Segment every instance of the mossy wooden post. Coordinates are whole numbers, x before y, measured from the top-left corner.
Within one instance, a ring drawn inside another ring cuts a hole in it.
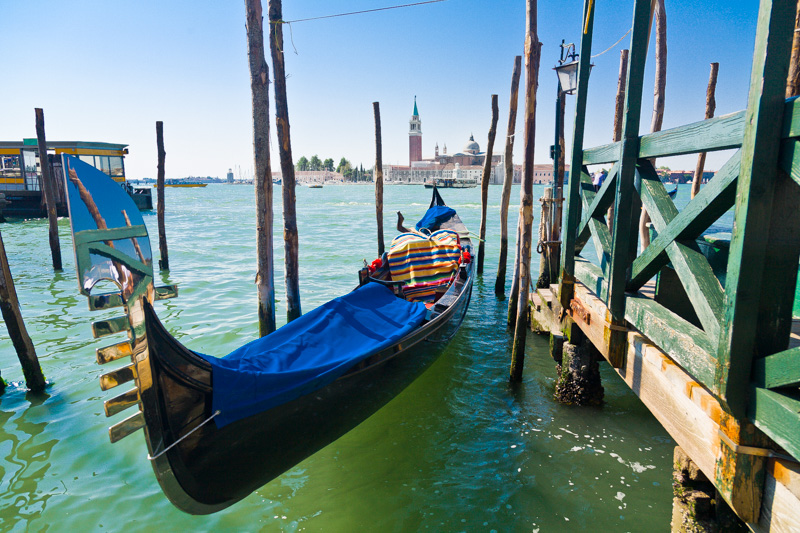
[[[287,307],[287,322],[302,316],[299,285],[299,243],[296,213],[296,202],[294,165],[292,159],[286,83],[284,46],[282,30],[282,0],[269,0],[270,46],[273,63],[275,86],[276,123],[282,179],[283,209],[284,228],[283,232],[285,247],[285,280]]]
[[[165,156],[163,132],[163,121],[156,121],[157,150],[157,219],[160,257],[158,265],[161,270],[169,270],[169,261],[165,225]]]
[[[513,150],[515,135],[521,63],[521,56],[516,56],[512,76],[509,115],[504,157],[505,173],[501,196],[500,219],[501,232],[500,255],[495,287],[495,295],[503,295],[505,290],[508,246],[508,212],[510,200],[510,195],[513,182]]]
[[[35,393],[44,390],[46,383],[40,367],[33,343],[26,329],[20,309],[16,292],[1,234],[0,235],[0,309],[10,337],[15,348],[23,371],[27,387]]]
[[[714,392],[727,402],[734,415],[744,418],[748,397],[743,391],[749,390],[753,357],[764,356],[786,348],[790,330],[792,305],[797,273],[798,236],[794,225],[786,222],[786,211],[776,211],[774,199],[782,200],[774,193],[787,182],[785,174],[778,171],[778,159],[785,104],[784,99],[790,52],[785,43],[792,41],[794,6],[786,2],[762,0],[758,21],[748,103],[745,118],[746,127],[742,144],[740,173],[738,178],[733,231],[731,240],[725,289],[724,315],[722,320]],[[779,246],[770,242],[780,236],[781,226],[795,234],[785,235]],[[770,302],[759,306],[760,298]]]
[[[715,90],[719,66],[719,63],[711,62],[710,75],[707,90],[706,98],[705,119],[711,119],[714,115],[716,105],[715,98]],[[695,197],[699,191],[703,175],[706,156],[706,152],[699,153],[695,171],[693,177],[691,192],[691,198]]]
[[[258,312],[259,334],[262,337],[276,330],[273,248],[273,187],[271,175],[269,143],[269,70],[265,57],[262,9],[261,0],[245,0],[246,14],[246,26],[251,92],[253,132],[255,202],[257,230],[257,264],[256,285],[258,297]]]
[[[527,0],[525,52],[526,80],[524,143],[524,157],[523,180],[521,192],[521,239],[519,269],[519,288],[510,373],[510,382],[521,382],[524,363],[526,334],[529,327],[527,319],[529,304],[528,300],[531,275],[530,270],[531,246],[533,227],[533,166],[535,139],[536,99],[540,61],[541,45],[538,39],[537,26],[537,0]]]
[[[489,132],[485,158],[482,174],[481,185],[481,212],[480,237],[478,250],[477,267],[477,274],[482,275],[484,262],[487,216],[489,182],[491,177],[493,148],[496,135],[496,129],[498,118],[498,95],[494,94],[491,97],[492,114],[491,125]]]
[[[559,299],[562,306],[568,309],[574,293],[574,280],[576,241],[576,232],[581,216],[580,182],[583,165],[583,142],[585,126],[585,116],[588,84],[590,72],[590,61],[594,19],[593,0],[584,0],[583,17],[583,30],[581,39],[578,72],[578,85],[576,95],[576,101],[568,191],[566,195],[566,218],[562,245],[561,272],[559,290]]]
[[[382,161],[382,150],[381,127],[379,102],[373,102],[373,106],[375,125],[376,159],[375,168],[375,197],[377,228],[378,256],[382,256],[385,250],[383,224],[383,184]]]
[[[49,243],[51,251],[52,262],[54,270],[58,271],[62,270],[62,262],[58,229],[56,206],[56,190],[47,153],[43,109],[39,108],[35,108],[35,126],[38,144],[38,152],[42,175],[43,189],[48,216],[49,234]]]
[[[516,324],[518,297],[519,293],[519,270],[520,256],[521,234],[523,221],[522,214],[522,206],[518,213],[515,247],[515,257],[513,266],[511,288],[508,301],[507,324],[509,328],[514,329]]]
[[[618,84],[615,102],[615,110],[613,130],[613,142],[617,142],[621,140],[624,114],[624,107],[626,87],[629,49],[622,49],[620,55],[620,65],[618,79]],[[613,222],[615,206],[613,204],[608,208],[607,215],[607,221],[609,233],[613,232]]]
[[[656,65],[653,112],[650,133],[661,131],[664,113],[667,65],[667,49],[666,16],[664,0],[654,0],[655,9],[654,14],[656,33],[656,46],[655,55]],[[641,247],[643,251],[650,243],[650,231],[648,225],[651,218],[644,207],[640,212],[639,229]],[[651,161],[655,167],[655,158]]]

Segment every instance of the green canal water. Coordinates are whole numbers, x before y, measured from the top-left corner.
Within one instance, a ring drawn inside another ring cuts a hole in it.
[[[348,434],[227,510],[209,516],[193,517],[176,510],[163,496],[151,471],[141,431],[113,445],[108,442],[107,426],[126,414],[109,421],[103,414],[103,400],[122,391],[100,392],[98,377],[109,370],[94,363],[94,349],[123,339],[92,339],[89,322],[117,315],[119,310],[89,313],[85,297],[78,296],[68,219],[58,221],[64,258],[64,273],[52,273],[46,219],[0,224],[26,323],[50,386],[43,396],[26,393],[17,359],[5,326],[0,323],[0,371],[10,385],[0,397],[0,531],[211,531],[543,531],[668,531],[671,511],[671,461],[674,442],[607,364],[602,369],[607,401],[600,409],[561,406],[552,399],[555,372],[546,337],[529,336],[523,384],[513,391],[507,384],[511,340],[505,328],[506,302],[496,299],[493,290],[499,252],[499,187],[492,186],[485,276],[476,282],[470,309],[462,328],[438,362],[392,402]],[[178,283],[180,297],[157,304],[157,311],[172,334],[193,350],[221,356],[256,336],[255,265],[255,229],[252,186],[210,185],[202,189],[166,189],[166,219],[171,271],[157,276],[157,283]],[[302,307],[308,311],[355,286],[357,266],[376,255],[373,187],[367,186],[327,186],[322,189],[297,188]],[[385,189],[386,240],[392,239],[395,211],[401,210],[409,222],[421,217],[430,201],[430,191],[414,186],[390,186]],[[480,227],[480,189],[441,191],[473,232]],[[276,232],[276,277],[279,323],[285,322],[281,231]],[[512,192],[511,226],[515,228],[519,187]],[[155,212],[144,215],[152,236],[157,234]],[[280,189],[276,189],[276,226],[280,228]]]

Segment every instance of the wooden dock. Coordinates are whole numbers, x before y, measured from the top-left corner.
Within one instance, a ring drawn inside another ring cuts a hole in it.
[[[570,182],[565,195],[566,211],[559,282],[530,295],[531,327],[574,343],[589,340],[708,478],[739,517],[754,531],[800,531],[800,326],[791,318],[800,256],[800,100],[784,97],[794,28],[796,2],[761,0],[747,108],[743,111],[647,135],[638,134],[651,0],[635,0],[622,140],[590,149],[582,145],[590,58],[592,54],[593,2],[585,1]],[[736,152],[691,202],[679,212],[652,165],[654,158],[732,149]],[[735,215],[729,244],[709,247],[702,234],[732,207]],[[655,234],[649,246],[639,251],[637,223],[642,207],[650,214]],[[614,165],[599,191],[592,186],[588,165]],[[605,218],[609,206],[615,206],[613,225]]]

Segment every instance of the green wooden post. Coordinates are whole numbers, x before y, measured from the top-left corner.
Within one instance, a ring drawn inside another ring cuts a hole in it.
[[[637,237],[637,225],[640,212],[640,199],[634,188],[634,181],[639,150],[639,132],[644,70],[647,54],[649,31],[651,2],[647,0],[636,0],[633,17],[633,26],[627,75],[623,127],[619,163],[619,173],[616,180],[616,193],[614,218],[611,245],[611,261],[605,273],[608,283],[608,306],[611,313],[611,323],[621,329],[612,329],[609,341],[609,362],[617,368],[623,364],[628,334],[624,331],[625,293],[629,266],[636,253]]]
[[[578,227],[581,216],[580,178],[583,156],[583,144],[588,85],[591,63],[591,48],[593,35],[594,5],[593,0],[584,0],[583,17],[584,24],[580,47],[578,74],[578,83],[574,124],[570,173],[568,185],[569,189],[566,195],[567,211],[565,226],[563,230],[563,242],[561,263],[562,267],[559,289],[559,298],[563,308],[568,308],[574,292],[575,248]]]
[[[721,330],[714,392],[724,400],[737,417],[743,417],[748,400],[747,388],[754,354],[766,355],[765,350],[772,348],[774,341],[762,345],[757,335],[767,338],[777,330],[767,319],[771,312],[761,312],[760,305],[765,278],[775,278],[786,273],[773,270],[772,264],[765,273],[768,256],[768,238],[772,218],[774,193],[778,176],[778,157],[784,108],[784,94],[790,55],[795,4],[785,1],[762,0],[760,4],[742,151],[741,169],[737,185],[737,199],[726,281],[724,315]],[[776,299],[776,293],[763,294],[766,299]],[[769,254],[784,253],[779,250],[769,250]],[[788,253],[796,253],[792,245]],[[796,255],[792,268],[796,268]]]

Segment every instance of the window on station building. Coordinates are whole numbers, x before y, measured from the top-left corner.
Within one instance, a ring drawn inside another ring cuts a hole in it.
[[[114,178],[120,178],[124,177],[123,157],[119,156],[111,156],[108,158],[109,162],[110,176]]]

